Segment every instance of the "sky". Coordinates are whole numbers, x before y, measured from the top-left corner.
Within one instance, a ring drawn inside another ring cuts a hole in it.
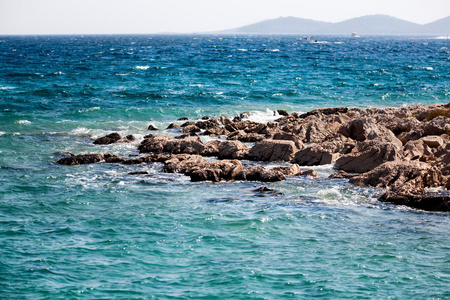
[[[165,33],[187,33],[217,31],[235,28],[265,20],[291,16],[321,21],[336,22],[367,15],[384,14],[420,24],[425,24],[446,17],[450,15],[450,0],[0,0],[0,35],[21,34],[142,34]]]

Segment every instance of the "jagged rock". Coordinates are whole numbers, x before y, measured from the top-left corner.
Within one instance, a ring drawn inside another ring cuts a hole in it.
[[[346,107],[337,107],[333,108],[318,108],[303,114],[298,117],[303,118],[305,118],[312,115],[317,115],[321,114],[326,115],[332,115],[342,113],[344,114],[348,112],[348,108]]]
[[[184,123],[180,126],[184,128],[185,127],[192,125],[196,125],[196,123],[191,121],[189,121]]]
[[[198,166],[206,162],[207,162],[204,158],[199,155],[183,154],[176,154],[178,155],[173,155],[167,160],[164,163],[163,171],[167,173],[184,173],[188,170],[196,166]]]
[[[221,141],[217,140],[213,140],[208,142],[204,145],[204,149],[201,155],[206,156],[218,156],[219,154],[219,147],[221,143]]]
[[[294,176],[299,174],[302,172],[299,165],[297,164],[292,164],[291,166],[287,167],[276,167],[271,170],[281,171],[284,175],[290,176]]]
[[[112,133],[107,135],[99,138],[94,141],[93,143],[96,144],[103,145],[115,143],[121,140],[122,138],[120,134],[116,132],[114,132]]]
[[[438,187],[444,185],[444,178],[439,169],[426,163],[415,161],[400,161],[396,162],[387,162],[366,173],[355,176],[350,179],[350,183],[357,185],[368,185],[383,188],[389,187],[390,190],[404,193],[417,194],[422,192],[424,188],[433,187]]]
[[[448,117],[442,116],[439,116],[427,122],[423,125],[424,136],[432,135],[440,135],[445,134],[450,135],[450,118]]]
[[[57,161],[56,164],[67,165],[79,165],[96,163],[110,159],[110,162],[115,162],[115,160],[120,160],[120,158],[114,155],[107,153],[106,154],[102,153],[96,153],[94,154],[85,154],[72,156],[63,158]]]
[[[311,145],[300,151],[296,152],[294,157],[291,161],[291,163],[296,163],[302,166],[309,166],[329,164],[333,163],[340,156],[339,152],[339,144],[335,142],[322,142],[324,143],[315,144]]]
[[[216,126],[214,127],[209,128],[202,134],[205,135],[214,136],[227,135],[229,134],[229,130],[228,132],[225,128],[217,126]]]
[[[204,149],[204,145],[198,137],[186,137],[182,139],[173,139],[169,137],[165,136],[153,136],[144,140],[138,148],[141,153],[161,153],[166,152],[174,154],[178,154],[182,153],[189,154],[197,154],[202,153]]]
[[[416,128],[420,127],[421,125],[420,121],[414,118],[406,118],[392,117],[387,119],[381,120],[379,120],[381,124],[390,130],[397,136],[402,133],[407,133]]]
[[[224,126],[225,126],[232,123],[232,121],[226,116],[220,116],[222,117],[218,117],[211,119],[213,120],[217,122],[218,122]]]
[[[181,121],[185,121],[189,119],[186,117],[182,117],[176,120]]]
[[[196,133],[201,131],[201,129],[195,125],[188,125],[184,127],[183,127],[181,131],[183,133],[187,133],[191,134]]]
[[[287,180],[286,179],[284,175],[281,171],[275,170],[267,170],[267,171],[261,166],[257,166],[259,167],[251,167],[243,170],[239,172],[236,176],[235,180],[251,181],[274,182],[278,181]]]
[[[353,177],[353,176],[342,170],[341,170],[338,172],[330,175],[329,178],[348,179],[352,177]]]
[[[155,131],[160,130],[154,126],[151,124],[150,124],[147,129],[148,130]]]
[[[219,126],[220,124],[217,120],[213,119],[209,119],[205,121],[199,121],[194,124],[198,127],[198,128],[206,130],[207,129]]]
[[[247,133],[262,133],[262,132],[266,127],[266,125],[261,123],[245,120],[247,121],[243,121],[231,123],[225,126],[225,129],[231,132],[239,130],[243,130]]]
[[[446,212],[450,211],[450,194],[439,194],[435,193],[421,194],[399,193],[393,192],[387,192],[379,198],[379,201],[392,203],[398,205],[404,205],[410,207],[428,211],[439,211]]]
[[[246,133],[246,132],[242,130],[238,130],[229,134],[227,138],[229,140],[238,140],[242,142],[250,142],[248,143],[254,142],[252,143],[260,141],[264,139],[263,137],[256,133]]]
[[[259,161],[290,161],[293,157],[297,149],[293,141],[275,140],[265,140],[256,143],[250,150],[248,155],[249,159]]]
[[[245,158],[248,154],[249,150],[247,146],[241,142],[239,141],[225,141],[221,143],[220,142],[219,149],[218,158],[221,159],[241,159]]]
[[[397,147],[397,146],[390,143],[383,143],[376,141],[369,141],[365,142],[358,142],[351,152],[342,156],[335,161],[336,166],[340,169],[348,172],[363,173],[369,171],[386,162],[391,161],[400,161],[402,158],[402,150]]]
[[[380,142],[387,143],[391,143],[395,145],[400,148],[403,146],[403,143],[396,137],[392,131],[381,125],[377,125],[376,119],[368,117],[364,117],[349,121],[349,122],[341,127],[338,132],[346,137],[352,138],[357,141],[376,140]]]
[[[289,115],[287,111],[285,110],[276,110],[276,113],[279,115],[284,116],[288,116]]]
[[[409,160],[414,160],[427,161],[433,159],[434,157],[432,150],[423,140],[409,140],[405,145],[403,149],[403,156]]]
[[[273,140],[289,140],[294,142],[297,149],[297,150],[301,150],[305,147],[301,139],[296,135],[291,133],[281,132],[276,132],[272,137]]]
[[[171,123],[167,128],[168,129],[172,129],[179,128],[182,127],[173,123]]]
[[[187,175],[191,177],[191,181],[209,181],[218,182],[222,180],[234,180],[237,174],[243,170],[242,163],[237,160],[224,160],[220,161],[216,161],[212,162],[207,161],[197,166],[193,167],[185,173]]]
[[[311,115],[300,121],[288,123],[283,127],[283,131],[295,134],[301,139],[303,143],[318,143],[324,141],[327,137],[335,132],[335,128],[331,124],[324,121],[317,116]]]
[[[429,136],[422,137],[420,140],[422,141],[428,146],[432,148],[437,148],[443,145],[444,143],[444,139],[443,141],[442,137],[433,135],[429,135]]]

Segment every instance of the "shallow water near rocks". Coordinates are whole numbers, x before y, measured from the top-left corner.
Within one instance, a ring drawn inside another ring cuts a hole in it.
[[[2,37],[0,86],[0,298],[45,298],[270,299],[311,298],[414,299],[450,297],[450,223],[448,213],[431,213],[378,202],[381,190],[352,186],[345,180],[328,178],[334,171],[332,165],[314,167],[320,178],[290,177],[284,182],[264,184],[277,193],[255,191],[263,184],[255,182],[192,183],[185,175],[161,173],[162,164],[142,165],[99,164],[76,166],[60,166],[53,163],[62,156],[54,153],[65,151],[80,153],[108,152],[123,157],[135,156],[150,123],[162,130],[181,117],[197,120],[204,116],[234,116],[244,111],[252,111],[251,120],[262,122],[273,121],[275,109],[303,112],[319,107],[397,107],[417,103],[450,103],[450,46],[447,41],[421,38],[368,38],[320,37],[322,44],[301,44],[295,36],[69,36],[65,37]],[[114,131],[138,137],[132,144],[92,145],[93,140]],[[163,130],[159,134],[178,135],[176,130]],[[143,170],[149,175],[128,175]],[[269,168],[280,164],[264,164]]]

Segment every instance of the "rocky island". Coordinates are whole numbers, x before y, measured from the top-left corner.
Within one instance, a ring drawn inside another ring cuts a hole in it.
[[[63,165],[75,165],[102,162],[124,164],[142,164],[163,163],[162,172],[186,174],[193,181],[220,181],[237,180],[271,182],[286,180],[291,176],[318,176],[314,170],[301,170],[303,166],[334,164],[336,171],[331,178],[344,178],[354,185],[378,187],[386,191],[378,200],[429,211],[450,211],[450,104],[414,105],[400,108],[364,109],[341,107],[316,109],[302,114],[280,110],[273,112],[280,117],[273,122],[261,123],[248,120],[249,112],[245,112],[231,119],[225,116],[188,121],[180,125],[172,124],[166,129],[180,133],[175,138],[156,134],[158,129],[150,124],[148,130],[153,133],[145,136],[138,148],[140,156],[128,159],[105,153],[75,155],[67,153],[55,163]],[[135,141],[135,136],[122,137],[117,131],[93,141],[97,144],[103,145]],[[267,169],[262,166],[247,167],[244,161],[269,162],[275,161],[286,162],[288,166]],[[202,140],[202,136],[212,137],[205,144]]]

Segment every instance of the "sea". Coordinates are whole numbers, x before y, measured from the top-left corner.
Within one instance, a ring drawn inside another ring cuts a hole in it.
[[[176,35],[0,36],[0,299],[394,299],[450,299],[450,214],[438,212],[428,212],[376,201],[384,190],[352,186],[346,180],[327,178],[336,171],[331,164],[314,167],[320,178],[288,177],[286,181],[271,183],[233,181],[211,182],[191,182],[186,175],[162,173],[162,164],[125,165],[101,163],[77,166],[55,165],[63,151],[78,154],[105,152],[127,158],[139,155],[137,147],[152,125],[160,129],[158,134],[172,136],[181,134],[177,129],[166,130],[168,125],[183,117],[195,122],[203,117],[235,116],[250,111],[249,121],[268,122],[278,118],[277,110],[302,113],[320,107],[379,108],[450,102],[450,40],[436,37],[373,37],[316,36],[318,43],[304,43],[298,35]],[[94,146],[94,139],[113,132],[136,136],[136,142]],[[255,192],[261,185],[273,189],[275,193]],[[287,164],[273,162],[262,164],[268,168]],[[129,175],[130,172],[148,172],[140,175]]]

